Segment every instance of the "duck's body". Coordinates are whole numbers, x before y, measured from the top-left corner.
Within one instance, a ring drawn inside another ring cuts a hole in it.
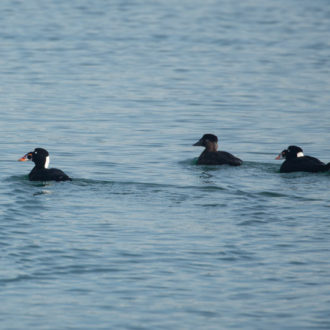
[[[314,157],[303,155],[303,151],[300,147],[294,146],[289,146],[288,149],[283,150],[275,159],[286,159],[283,163],[280,168],[280,173],[286,173],[302,171],[305,172],[324,172],[330,170],[330,163],[326,164]]]
[[[45,169],[38,169],[35,166],[29,174],[29,180],[32,181],[72,181],[72,179],[61,170],[56,168],[52,168],[48,169],[44,168]]]
[[[242,160],[234,156],[228,152],[222,151],[208,151],[205,149],[199,157],[197,161],[198,166],[199,165],[223,165],[225,164],[233,166],[238,166],[242,164]]]
[[[32,181],[71,181],[72,179],[61,170],[54,168],[48,168],[49,160],[49,155],[48,151],[42,148],[37,148],[32,152],[28,153],[18,160],[23,161],[31,160],[36,164],[29,174],[29,180]]]
[[[199,141],[194,144],[194,146],[202,146],[206,148],[199,157],[197,161],[197,165],[225,165],[225,164],[233,166],[238,166],[242,164],[242,160],[236,157],[230,153],[225,151],[217,151],[218,145],[218,139],[216,135],[210,134],[205,134]]]

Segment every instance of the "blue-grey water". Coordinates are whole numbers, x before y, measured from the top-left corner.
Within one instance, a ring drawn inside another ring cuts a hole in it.
[[[290,144],[300,145],[306,154],[330,162],[330,3],[326,0],[233,1],[229,0],[131,1],[127,0],[0,1],[0,153],[0,329],[330,329],[330,173],[313,174],[305,173],[281,174],[275,156]],[[51,183],[29,182],[27,176],[33,163],[21,163],[16,160],[36,147],[44,147],[50,152],[51,166],[60,168],[73,178],[73,182]],[[214,133],[220,138],[220,148],[245,160],[242,167],[211,167],[194,165],[202,149],[191,146],[205,133]]]

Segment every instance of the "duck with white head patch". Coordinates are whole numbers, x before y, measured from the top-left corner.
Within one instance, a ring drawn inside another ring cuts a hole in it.
[[[218,139],[216,135],[210,134],[204,134],[202,138],[192,146],[201,146],[206,148],[199,157],[197,161],[197,165],[223,165],[225,164],[233,166],[238,166],[242,164],[242,160],[225,151],[218,151]]]
[[[330,170],[330,163],[326,164],[314,157],[304,155],[302,148],[292,145],[287,148],[280,153],[275,159],[279,160],[282,159],[286,159],[281,166],[280,171],[282,173],[287,173],[300,171],[307,172],[324,172]]]
[[[67,181],[72,179],[61,170],[54,168],[48,168],[49,164],[49,155],[48,151],[42,148],[36,148],[33,152],[29,152],[19,159],[19,161],[26,161],[31,160],[35,165],[31,171],[29,175],[29,181]]]

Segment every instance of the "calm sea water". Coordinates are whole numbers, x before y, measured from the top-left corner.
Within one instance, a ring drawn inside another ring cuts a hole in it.
[[[330,1],[193,0],[171,1],[83,1],[0,1],[0,105],[1,109],[0,210],[0,329],[330,329],[330,174],[279,174],[280,163],[273,158],[291,143],[301,146],[308,154],[330,162],[330,38]],[[32,163],[18,163],[17,159],[37,146],[50,150],[52,166],[60,168],[75,179],[71,182],[45,184],[28,181],[27,176],[32,167]],[[231,152],[245,161],[240,168],[196,166],[194,162],[202,150],[192,146],[205,132],[219,135],[221,149]]]

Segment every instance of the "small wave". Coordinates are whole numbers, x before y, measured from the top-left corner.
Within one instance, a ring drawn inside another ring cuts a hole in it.
[[[292,179],[308,177],[313,176],[330,176],[330,171],[324,172],[302,172],[304,171],[297,172],[285,173],[281,173],[278,171],[281,175],[284,178],[288,178]]]
[[[134,181],[111,181],[103,180],[81,179],[76,179],[72,181],[72,185],[83,186],[121,186],[138,186],[144,188],[158,188],[162,191],[162,188],[174,188],[186,190],[187,189],[194,189],[206,191],[217,190],[227,190],[223,187],[210,185],[206,186],[184,185],[174,184],[156,183],[152,182]]]
[[[183,165],[197,165],[197,162],[198,158],[194,158],[192,159],[188,159],[179,161],[178,164]]]
[[[250,197],[254,198],[259,197],[280,198],[285,198],[292,199],[300,201],[304,201],[308,202],[315,201],[323,201],[318,198],[311,198],[287,193],[287,194],[274,191],[261,191],[257,192],[245,191],[239,189],[234,192],[238,195],[241,195]]]
[[[20,176],[14,175],[16,176],[10,176],[4,179],[5,182],[11,182],[16,183],[18,182],[22,184],[31,186],[40,187],[48,186],[55,183],[69,183],[72,181],[63,181],[59,182],[53,181],[30,181],[28,177],[28,175],[18,175]]]
[[[252,225],[263,224],[268,223],[264,220],[258,220],[255,219],[251,220],[245,220],[237,224],[240,226],[248,226]]]
[[[34,277],[30,275],[17,275],[16,277],[10,278],[5,278],[0,280],[0,284],[6,284],[15,282],[19,282],[23,281],[32,280],[34,279]]]
[[[264,191],[257,193],[258,195],[268,197],[292,197],[286,194],[276,192],[272,191]]]
[[[218,165],[197,165],[197,159],[199,158],[194,158],[192,159],[188,159],[181,161],[177,162],[181,165],[188,166],[186,165],[197,167],[197,168],[201,168],[206,171],[210,171],[226,169],[244,170],[249,169],[258,169],[262,171],[263,172],[269,172],[274,173],[279,171],[280,165],[276,164],[264,162],[246,161],[244,159],[241,166]]]
[[[82,186],[100,185],[113,185],[114,183],[114,181],[108,180],[102,180],[88,179],[80,178],[76,178],[71,181],[71,182],[73,185]]]
[[[28,180],[28,175],[13,175],[15,176],[10,176],[5,178],[4,181],[7,182],[11,182],[24,181]]]
[[[34,196],[43,195],[47,195],[52,194],[52,192],[48,190],[43,190],[41,191],[36,192],[32,195]]]

